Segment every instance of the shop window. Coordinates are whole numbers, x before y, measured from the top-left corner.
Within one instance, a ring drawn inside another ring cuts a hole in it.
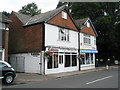
[[[59,28],[59,32],[58,36],[59,34],[58,39],[61,41],[69,41],[69,30],[61,28]]]
[[[80,56],[80,60],[81,62],[79,63],[84,64],[85,64],[85,54],[81,54]]]
[[[77,66],[77,56],[76,55],[72,55],[72,66]]]
[[[90,64],[90,58],[89,53],[86,53],[86,64]]]
[[[93,64],[93,53],[91,53],[91,64]]]
[[[65,55],[65,67],[70,67],[70,55]]]
[[[58,55],[54,55],[54,68],[58,68]]]
[[[47,67],[48,69],[52,69],[52,65],[53,65],[52,61],[52,57],[51,55],[48,59]]]
[[[84,64],[82,65],[87,64],[93,64],[93,53],[87,53],[84,55],[81,54],[80,58],[81,62],[81,64]]]

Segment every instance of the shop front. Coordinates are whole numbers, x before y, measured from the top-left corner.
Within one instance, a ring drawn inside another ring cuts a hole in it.
[[[93,50],[81,49],[80,52],[80,56],[81,66],[81,70],[84,70],[91,69],[95,68],[95,53],[99,53],[98,52],[97,50]]]
[[[56,48],[58,49],[54,48],[48,48],[48,51],[45,52],[45,58],[46,56],[45,61],[45,74],[50,74],[59,73],[66,72],[75,71],[79,70],[78,58],[77,58],[78,56],[77,49],[69,48],[70,49],[66,48],[62,48],[64,49]]]

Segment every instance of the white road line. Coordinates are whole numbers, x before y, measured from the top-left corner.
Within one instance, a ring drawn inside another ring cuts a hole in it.
[[[96,82],[106,79],[111,78],[113,76],[109,76],[99,79],[86,83],[87,84],[95,83]]]

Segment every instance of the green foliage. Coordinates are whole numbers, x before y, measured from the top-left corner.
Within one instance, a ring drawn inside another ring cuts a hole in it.
[[[34,3],[30,3],[26,5],[22,7],[23,8],[19,10],[20,13],[32,16],[36,15],[41,13],[41,9],[38,10],[38,6]]]
[[[10,13],[9,13],[5,11],[4,11],[1,13],[8,17],[10,16]]]

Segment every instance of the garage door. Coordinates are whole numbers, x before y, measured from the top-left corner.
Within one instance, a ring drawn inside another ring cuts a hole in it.
[[[25,72],[25,57],[21,56],[17,56],[19,57],[12,57],[10,58],[10,62],[13,67],[16,71],[17,72]]]

